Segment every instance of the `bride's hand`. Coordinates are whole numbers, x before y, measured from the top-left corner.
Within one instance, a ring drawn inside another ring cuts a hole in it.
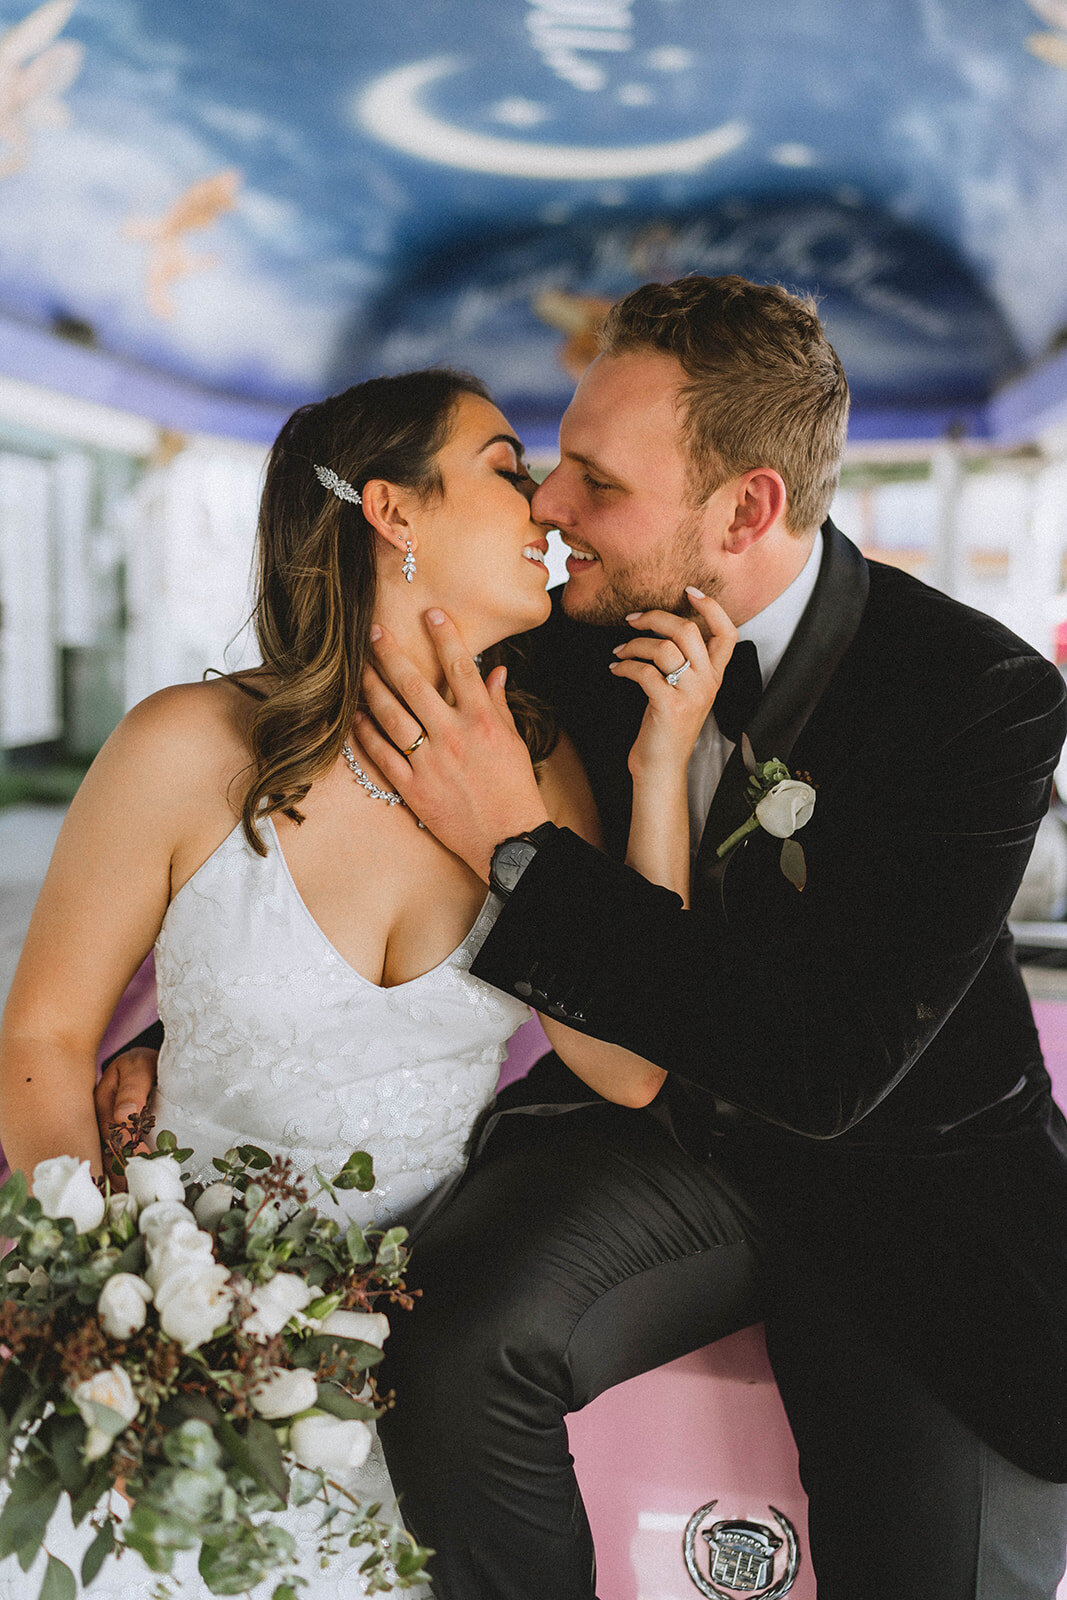
[[[617,648],[618,661],[611,666],[616,675],[637,681],[647,696],[648,704],[628,762],[634,780],[677,777],[684,773],[697,738],[712,707],[737,638],[737,631],[718,602],[690,587],[685,593],[710,634],[706,643],[697,620],[658,610],[630,614],[626,620],[643,630],[642,635]],[[674,685],[667,679],[678,673]]]

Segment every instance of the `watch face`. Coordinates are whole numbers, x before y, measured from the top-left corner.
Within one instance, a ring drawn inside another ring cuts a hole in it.
[[[491,870],[492,886],[507,894],[513,891],[526,867],[537,851],[537,845],[530,840],[512,839],[503,842],[494,853]]]

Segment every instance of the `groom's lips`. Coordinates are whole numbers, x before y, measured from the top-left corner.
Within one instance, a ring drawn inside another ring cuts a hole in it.
[[[571,550],[566,562],[566,567],[569,574],[575,575],[584,571],[591,571],[599,562],[599,557],[590,551],[581,550],[571,545]]]

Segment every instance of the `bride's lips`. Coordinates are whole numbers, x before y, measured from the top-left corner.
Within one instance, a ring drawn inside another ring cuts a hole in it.
[[[548,551],[548,543],[547,539],[542,538],[529,541],[523,546],[523,558],[532,564],[540,567],[547,574],[547,564],[546,559]]]

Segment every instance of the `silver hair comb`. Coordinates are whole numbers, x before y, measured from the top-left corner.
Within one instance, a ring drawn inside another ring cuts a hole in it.
[[[321,484],[338,498],[357,506],[362,504],[361,494],[348,482],[337,475],[332,469],[319,465],[314,465],[314,471]]]

